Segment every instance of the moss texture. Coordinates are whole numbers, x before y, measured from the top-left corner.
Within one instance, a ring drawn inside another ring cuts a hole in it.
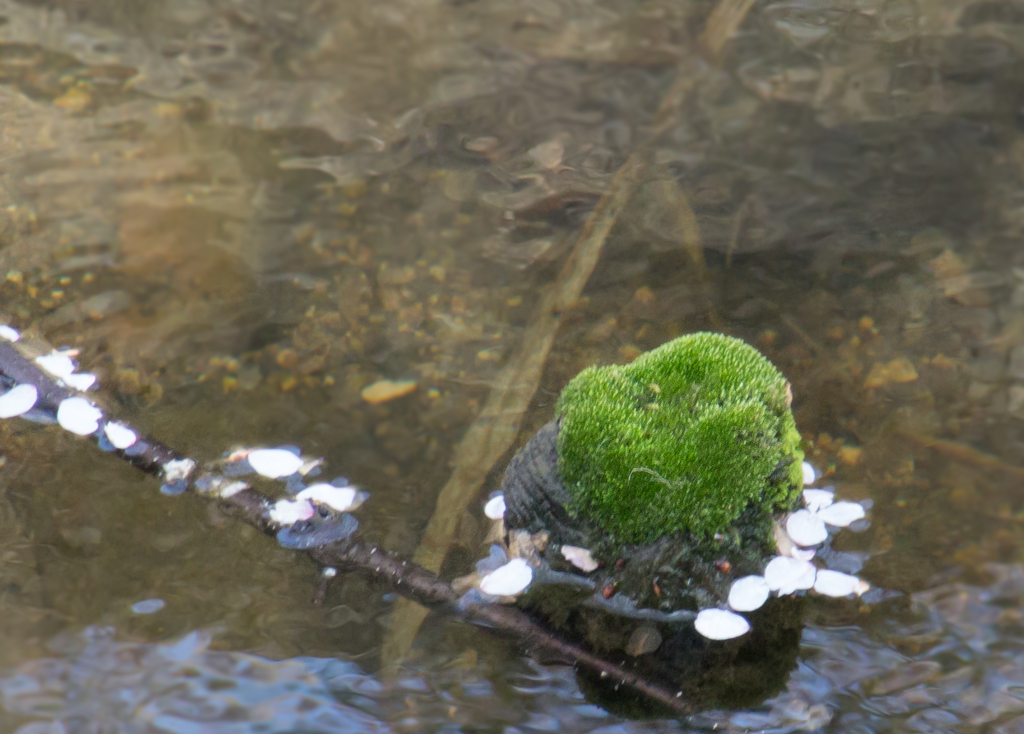
[[[705,539],[725,530],[753,503],[769,514],[791,508],[802,488],[800,439],[789,405],[789,388],[785,377],[757,350],[738,339],[715,333],[698,333],[680,337],[638,357],[630,365],[587,368],[571,381],[561,395],[556,409],[562,421],[558,439],[558,468],[571,499],[569,511],[601,526],[615,543],[645,543],[669,533],[684,531]]]

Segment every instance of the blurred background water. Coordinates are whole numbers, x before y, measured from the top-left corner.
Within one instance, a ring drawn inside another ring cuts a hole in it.
[[[13,420],[3,423],[0,477],[0,728],[17,732],[202,731],[680,731],[697,729],[1024,733],[1024,190],[1024,4],[1010,0],[759,0],[718,58],[698,57],[694,44],[715,4],[709,0],[347,0],[0,0],[0,306],[14,325],[79,349],[110,407],[179,450],[210,460],[237,444],[296,444],[373,493],[360,513],[363,538],[411,556],[450,474],[455,450],[533,322],[541,292],[553,281],[591,210],[630,155],[643,150],[646,164],[579,302],[562,316],[517,444],[551,418],[557,391],[583,366],[621,362],[687,331],[718,329],[758,345],[793,382],[795,413],[811,459],[848,498],[873,498],[870,528],[836,541],[861,577],[903,596],[886,604],[811,602],[797,666],[780,694],[752,711],[707,712],[689,722],[621,720],[587,701],[568,666],[533,663],[513,644],[439,615],[428,618],[396,675],[378,673],[395,598],[354,578],[339,577],[322,606],[314,606],[315,566],[190,497],[160,497],[153,482],[60,430]],[[485,522],[477,502],[461,517],[444,575],[464,574],[481,551]],[[361,391],[382,379],[416,384],[411,393],[370,403]],[[654,130],[658,107],[680,79],[686,87],[666,128]],[[139,616],[131,605],[155,597],[166,606]],[[496,487],[500,461],[481,495]]]

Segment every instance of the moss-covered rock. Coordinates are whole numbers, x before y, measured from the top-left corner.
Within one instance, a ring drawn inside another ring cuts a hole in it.
[[[571,514],[603,529],[612,543],[646,543],[676,532],[710,540],[717,533],[723,533],[751,506],[766,516],[791,508],[802,489],[800,438],[791,412],[789,386],[783,375],[756,349],[735,338],[709,332],[683,336],[642,355],[629,365],[587,368],[569,383],[559,399],[558,470],[569,500],[567,508]]]

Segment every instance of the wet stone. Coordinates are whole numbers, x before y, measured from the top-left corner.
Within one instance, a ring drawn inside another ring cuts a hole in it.
[[[625,650],[627,654],[634,657],[650,653],[656,651],[660,646],[662,642],[662,637],[655,625],[646,624],[637,628],[630,637]]]

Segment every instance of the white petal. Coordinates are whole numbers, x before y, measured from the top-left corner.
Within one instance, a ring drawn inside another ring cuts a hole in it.
[[[566,560],[579,569],[589,574],[600,566],[593,558],[590,550],[585,548],[569,545],[563,545],[561,548],[561,553]]]
[[[99,429],[99,422],[103,416],[102,411],[84,398],[78,397],[64,399],[60,404],[57,413],[57,420],[60,425],[67,430],[78,435],[91,435]]]
[[[810,589],[814,584],[817,570],[812,563],[784,556],[778,556],[768,563],[765,569],[764,577],[770,589],[777,592],[781,596],[792,593],[796,591]]]
[[[12,327],[5,325],[0,325],[0,338],[10,342],[17,342],[21,337],[20,332]]]
[[[34,360],[40,367],[52,375],[61,379],[65,378],[73,373],[75,369],[75,365],[72,359],[64,352],[55,351],[47,355],[38,357]]]
[[[91,373],[74,373],[61,378],[67,385],[79,391],[87,391],[96,381],[96,376]]]
[[[20,384],[0,396],[0,418],[8,418],[24,414],[33,408],[38,398],[38,392],[35,386],[30,384]]]
[[[865,510],[860,504],[852,502],[838,502],[822,510],[818,513],[818,517],[829,525],[837,527],[846,527],[855,521],[865,517]]]
[[[802,462],[803,484],[805,486],[812,485],[816,480],[816,472],[813,466],[807,461]]]
[[[122,450],[130,447],[136,443],[137,436],[133,430],[121,423],[117,422],[107,422],[104,427],[104,432],[107,438],[114,447]]]
[[[696,631],[705,637],[714,640],[724,640],[738,637],[749,631],[749,624],[745,618],[730,611],[714,608],[710,608],[699,611],[694,623]]]
[[[187,479],[196,465],[194,460],[187,458],[173,459],[168,461],[162,465],[162,474],[164,479],[168,482],[173,482],[183,479]]]
[[[270,520],[282,525],[291,525],[299,521],[310,519],[315,514],[315,510],[310,502],[306,500],[296,501],[287,500],[283,499],[276,502],[269,514]]]
[[[832,491],[817,489],[805,489],[803,492],[803,497],[806,509],[813,513],[817,512],[831,505],[834,499],[834,495]]]
[[[512,596],[518,594],[527,588],[532,580],[532,570],[524,559],[516,558],[483,577],[480,584],[480,590],[488,594],[496,596]]]
[[[819,571],[813,587],[816,592],[831,597],[844,597],[856,593],[862,582],[858,577],[831,570],[824,569]]]
[[[825,541],[828,535],[824,522],[817,516],[803,509],[791,514],[787,520],[786,529],[789,536],[797,545],[805,547],[816,545]]]
[[[485,504],[484,511],[485,516],[493,520],[502,519],[506,509],[505,500],[502,493],[493,497]]]
[[[246,482],[240,481],[233,481],[225,484],[219,488],[218,495],[223,498],[228,498],[243,490],[249,489],[250,487]]]
[[[321,503],[336,511],[343,512],[352,508],[355,504],[357,493],[356,488],[351,486],[339,487],[325,483],[317,483],[301,491],[296,495],[296,499]]]
[[[265,477],[275,479],[290,476],[298,471],[303,465],[302,459],[289,451],[282,449],[256,449],[247,455],[248,462],[257,473]]]
[[[735,580],[731,587],[728,598],[728,604],[734,611],[745,612],[754,611],[762,606],[769,597],[770,589],[768,584],[764,577],[751,575]]]

